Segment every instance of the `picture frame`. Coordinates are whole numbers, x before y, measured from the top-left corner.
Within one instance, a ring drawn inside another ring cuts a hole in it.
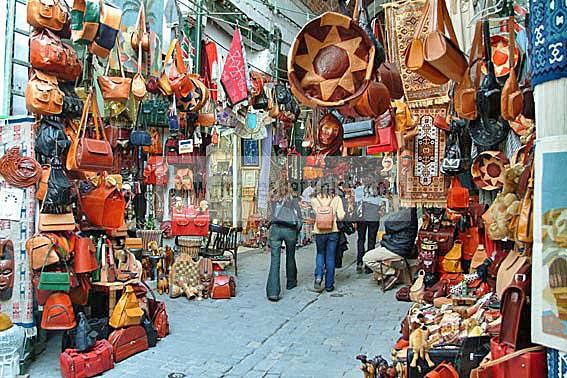
[[[245,187],[255,187],[257,182],[257,170],[242,170],[242,186]]]
[[[241,161],[241,166],[249,168],[260,168],[260,164],[261,148],[260,144],[258,140],[246,139],[241,139],[241,150],[242,154]]]

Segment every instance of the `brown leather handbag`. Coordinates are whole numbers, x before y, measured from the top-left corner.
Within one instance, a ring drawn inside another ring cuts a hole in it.
[[[64,0],[29,0],[27,3],[27,23],[38,29],[49,29],[55,31],[61,31],[67,22],[68,18],[67,10],[64,7]]]
[[[213,286],[211,292],[211,299],[229,299],[232,297],[236,296],[236,287],[234,279],[232,276],[220,275],[213,278]]]
[[[92,92],[88,95],[79,126],[75,156],[76,167],[80,170],[98,171],[111,170],[113,167],[113,155],[112,148],[102,128],[103,123],[99,111],[96,99]],[[95,138],[88,138],[85,136],[88,123],[88,110],[90,104],[93,114]]]
[[[147,92],[146,84],[145,79],[142,73],[142,48],[140,45],[138,48],[138,57],[137,66],[138,70],[134,77],[132,81],[131,87],[132,93],[137,100],[140,101],[144,98]]]
[[[455,89],[454,106],[458,116],[465,119],[474,120],[477,118],[477,114],[476,93],[479,86],[481,75],[481,65],[478,59],[482,53],[481,37],[482,33],[482,22],[477,22],[471,48],[468,67],[464,75],[462,82],[456,84]],[[476,66],[474,83],[471,78],[471,71],[473,66]]]
[[[377,117],[385,113],[389,109],[391,100],[389,91],[384,83],[373,81],[368,86],[364,93],[359,98],[354,106],[357,113],[364,117]],[[369,144],[375,144],[379,142],[377,141]]]
[[[96,256],[96,247],[91,239],[87,237],[78,237],[75,243],[74,258],[74,269],[75,273],[86,273],[94,271],[98,268],[98,264]]]
[[[49,214],[40,212],[39,216],[38,225],[38,230],[42,232],[52,232],[71,231],[75,231],[76,225],[73,213],[55,214]]]
[[[119,362],[135,354],[146,350],[149,348],[148,339],[145,329],[139,325],[134,325],[134,326],[116,330],[111,333],[108,339],[112,347],[115,362]],[[140,312],[144,313],[140,308]]]
[[[447,83],[449,79],[425,59],[424,46],[421,36],[426,21],[432,11],[431,0],[427,0],[424,9],[422,17],[416,29],[412,40],[405,51],[405,63],[408,69],[409,70],[417,73],[434,84],[438,84],[439,85]]]
[[[41,323],[41,328],[45,330],[66,330],[74,328],[76,324],[75,314],[73,308],[72,301],[67,293],[59,292],[55,292],[50,295],[44,306]]]
[[[30,265],[32,269],[39,270],[45,265],[46,266],[58,263],[60,260],[59,256],[53,248],[55,243],[49,234],[36,234],[27,240],[25,245],[26,251],[30,259]]]
[[[433,0],[435,5],[431,20],[429,25],[434,25],[432,20],[436,21],[436,30],[430,32],[426,37],[424,43],[424,56],[425,60],[450,80],[461,82],[462,79],[468,66],[464,53],[460,49],[445,1],[446,0]],[[444,33],[446,28],[448,36]]]
[[[175,54],[175,59],[169,70],[168,76],[171,89],[178,99],[185,98],[193,91],[195,87],[190,75],[188,73],[183,59],[182,50],[178,40],[175,39],[171,44],[174,44]],[[171,54],[169,50],[167,56],[166,56],[164,65],[167,65],[168,61],[172,57],[173,51],[170,46]]]
[[[53,115],[60,114],[62,111],[64,93],[59,89],[57,79],[55,76],[47,74],[37,70],[34,70],[32,76],[28,82],[25,92],[26,106],[29,111],[36,114],[45,115]]]
[[[99,227],[114,229],[121,227],[124,223],[124,213],[126,205],[123,193],[115,187],[109,188],[105,185],[101,185],[96,189],[90,192],[81,198],[81,203],[82,210],[93,225]]]
[[[383,62],[377,69],[377,77],[387,88],[391,98],[397,100],[403,98],[404,94],[404,90],[401,76],[396,64],[388,62]],[[386,41],[385,35],[380,18],[376,17],[372,22],[371,27],[375,36],[382,45],[385,51],[389,51]]]
[[[147,30],[146,17],[144,2],[140,3],[140,7],[137,19],[135,30],[132,34],[130,40],[133,51],[137,51],[140,47],[140,41],[142,50],[146,52],[150,51],[150,34]]]
[[[520,89],[515,68],[515,64],[510,64],[511,67],[509,76],[504,85],[501,97],[501,108],[502,118],[509,121],[515,121],[522,111],[524,106],[524,100],[522,92]],[[508,46],[509,50],[508,56],[513,60],[515,55],[515,23],[514,18],[512,15],[508,20],[509,42]]]
[[[32,67],[52,74],[61,80],[70,81],[75,81],[80,75],[82,71],[82,67],[75,50],[70,46],[62,42],[58,36],[48,29],[35,29],[30,38],[30,63]]]
[[[97,80],[102,93],[103,99],[107,101],[115,101],[124,102],[128,100],[133,79],[125,77],[121,61],[120,46],[119,41],[117,41],[116,46],[117,58],[120,72],[120,76],[108,76],[110,65],[110,58],[108,61],[104,75],[98,77]]]
[[[461,210],[468,209],[469,205],[469,190],[461,185],[460,180],[457,176],[453,176],[450,187],[448,192],[447,203],[447,208],[457,210]]]

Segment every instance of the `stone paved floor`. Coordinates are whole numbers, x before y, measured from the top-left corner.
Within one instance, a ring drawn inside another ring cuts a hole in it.
[[[394,290],[383,294],[368,275],[356,275],[354,267],[354,245],[351,241],[351,250],[345,254],[344,268],[337,270],[336,292],[319,294],[311,291],[314,260],[314,246],[309,246],[298,250],[299,287],[283,293],[283,297],[277,304],[265,300],[265,284],[269,263],[269,254],[259,252],[249,252],[241,256],[236,298],[226,301],[213,301],[189,302],[183,298],[174,300],[166,299],[172,333],[155,347],[115,365],[104,377],[137,378],[162,378],[173,372],[182,372],[188,377],[362,377],[355,356],[360,353],[381,354],[390,360],[390,351],[398,337],[400,320],[408,305],[395,301]],[[53,337],[47,349],[31,367],[30,376],[44,378],[59,377],[59,341]]]

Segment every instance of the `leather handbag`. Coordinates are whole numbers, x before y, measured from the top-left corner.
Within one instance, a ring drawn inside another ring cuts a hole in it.
[[[75,274],[78,282],[78,286],[74,287],[73,286],[69,292],[69,295],[73,304],[76,304],[81,306],[85,306],[88,304],[89,296],[90,291],[92,286],[91,287],[90,273],[84,274]]]
[[[66,330],[75,328],[76,324],[75,315],[70,297],[67,293],[58,292],[56,293],[52,293],[47,300],[44,306],[41,323],[41,328],[45,330]]]
[[[98,264],[96,256],[96,247],[93,242],[91,238],[85,237],[78,237],[75,242],[74,257],[74,269],[75,273],[88,273],[94,271],[98,268]]]
[[[53,271],[45,271],[45,265],[42,267],[41,272],[39,279],[38,290],[53,291],[69,291],[71,286],[70,279],[70,275],[66,260],[64,258],[63,260],[65,267],[65,272]],[[46,258],[47,261],[47,255]]]
[[[148,185],[167,186],[169,175],[169,167],[166,160],[163,156],[158,156],[154,155],[149,157],[146,166],[144,170],[144,183]]]
[[[459,240],[455,241],[452,249],[443,257],[440,265],[442,269],[440,273],[459,273],[463,271],[461,266],[462,250],[462,244]]]
[[[67,118],[78,118],[82,115],[83,107],[83,100],[76,94],[74,82],[62,82],[59,86],[64,93],[63,106],[62,113],[66,115]],[[68,144],[70,142],[67,140]]]
[[[142,275],[143,268],[142,267],[142,262],[138,261],[132,252],[125,251],[124,253],[126,257],[125,261],[119,261],[118,266],[116,272],[116,280],[121,281],[128,281],[132,279],[140,279]]]
[[[463,231],[459,232],[458,238],[461,242],[463,246],[463,259],[468,261],[472,260],[478,248],[480,241],[479,232],[479,228],[475,226],[470,226],[472,227],[468,227]]]
[[[209,211],[202,212],[192,205],[180,208],[174,207],[172,215],[172,235],[177,236],[208,236],[209,220]]]
[[[465,144],[465,141],[471,140],[464,135],[466,131],[466,123],[461,120],[452,119],[450,127],[445,149],[444,157],[441,166],[441,172],[448,176],[456,176],[462,174],[468,170],[470,166],[470,160],[468,152],[468,148],[469,144]]]
[[[102,95],[103,99],[107,101],[113,101],[124,102],[128,100],[131,91],[132,79],[125,77],[121,61],[120,46],[119,42],[116,42],[117,59],[121,76],[108,76],[110,65],[110,58],[108,61],[104,75],[99,76],[97,79]]]
[[[142,49],[139,45],[138,52],[138,59],[137,64],[138,70],[133,79],[132,78],[132,83],[131,87],[132,93],[137,100],[140,101],[144,98],[147,92],[146,83],[142,73]]]
[[[170,107],[170,103],[168,99],[159,96],[151,95],[142,102],[139,117],[140,118],[139,123],[153,127],[169,127],[169,119],[168,115]],[[179,126],[175,129],[178,130]]]
[[[96,99],[91,91],[87,98],[83,113],[77,134],[77,141],[74,157],[74,161],[78,170],[100,171],[113,169],[113,155],[112,148],[102,128],[103,123],[99,111]],[[87,138],[86,133],[88,117],[88,111],[89,105],[92,109],[94,125],[95,138]],[[70,151],[72,154],[73,147]]]
[[[54,241],[49,234],[36,234],[27,240],[25,245],[26,251],[30,260],[30,267],[35,270],[40,269],[45,265],[46,266],[52,265],[58,263],[60,259],[59,255],[54,247],[55,242]]]
[[[415,72],[434,84],[440,85],[448,82],[449,78],[442,73],[425,59],[425,49],[423,40],[421,38],[422,33],[425,23],[430,17],[430,15],[433,11],[432,0],[428,0],[425,4],[422,16],[416,29],[415,29],[413,37],[405,52],[405,64],[409,71]]]
[[[468,66],[464,53],[460,49],[446,4],[444,0],[433,0],[432,6],[433,12],[429,24],[435,26],[435,30],[430,32],[426,37],[424,43],[424,60],[449,79],[460,83]],[[446,28],[448,36],[444,33]],[[435,25],[432,21],[436,21]]]
[[[219,275],[213,278],[213,286],[211,292],[211,299],[229,299],[236,295],[236,289],[234,277],[230,276],[223,275]]]
[[[160,131],[156,128],[150,128],[148,131],[151,137],[152,143],[150,146],[146,146],[143,148],[143,152],[149,155],[159,155],[163,153],[164,146],[162,145]]]
[[[383,114],[389,109],[391,100],[388,89],[384,83],[373,81],[368,86],[364,93],[359,98],[354,106],[357,113],[364,117],[377,117]]]
[[[96,37],[98,32],[100,22],[101,6],[104,2],[100,0],[78,0],[73,2],[73,7],[71,11],[71,37],[73,42],[80,44],[87,45],[92,43]]]
[[[135,325],[130,327],[114,330],[109,336],[108,341],[111,343],[115,362],[120,362],[138,353],[146,350],[149,348],[147,335],[145,329],[139,325]]]
[[[145,125],[144,126],[141,130],[137,126],[130,134],[129,140],[130,144],[137,147],[146,146],[151,146],[152,144],[152,138]]]
[[[413,284],[410,288],[410,293],[409,295],[412,302],[418,303],[422,303],[423,301],[423,297],[425,293],[425,285],[424,281],[425,277],[425,271],[421,270],[420,270],[416,279]]]
[[[140,324],[144,313],[140,307],[137,298],[131,285],[127,285],[120,299],[116,305],[109,320],[109,325],[114,328],[120,328]]]
[[[40,212],[38,222],[38,230],[41,232],[53,232],[70,231],[74,231],[76,227],[75,219],[73,213],[55,214],[49,214]]]
[[[151,288],[147,285],[145,281],[141,281],[146,287],[151,295],[151,298],[147,298],[148,306],[148,315],[152,322],[155,329],[156,329],[158,338],[163,338],[167,336],[170,332],[168,317],[166,309],[165,303],[156,299],[155,294]]]
[[[513,281],[503,292],[500,303],[500,310],[502,318],[499,336],[499,343],[514,350],[525,348],[531,344],[531,334],[530,330],[531,312],[531,307],[529,299],[531,292],[531,264],[527,261],[515,275]]]
[[[74,81],[81,75],[82,67],[75,50],[70,46],[62,42],[58,36],[48,29],[37,29],[32,32],[30,39],[30,63],[33,68],[49,73],[64,81]]]
[[[348,148],[361,147],[365,147],[379,142],[379,137],[378,132],[375,128],[374,121],[371,119],[348,123],[343,124],[343,143]]]
[[[168,71],[168,78],[172,93],[174,93],[177,99],[187,98],[194,89],[194,84],[191,77],[188,73],[183,59],[182,50],[178,40],[174,39],[171,43],[164,60],[164,68],[168,64],[170,59],[175,55],[175,58]]]
[[[115,44],[120,44],[117,40],[118,33],[121,25],[122,11],[121,9],[104,2],[104,0],[100,0],[100,13],[99,26],[95,37],[93,41],[89,46],[89,52],[101,58],[107,58],[110,54]]]
[[[398,150],[398,145],[395,127],[395,118],[391,108],[375,120],[376,128],[379,141],[380,143],[368,146],[367,151],[369,155],[387,152],[393,152]]]
[[[523,101],[523,95],[520,89],[514,63],[509,65],[511,67],[509,76],[502,89],[501,104],[501,108],[502,118],[509,121],[515,121],[522,111],[524,106]],[[515,56],[515,25],[514,16],[510,16],[508,20],[509,44],[508,42],[509,53],[508,55],[513,61]]]
[[[447,208],[455,210],[464,210],[468,209],[469,205],[469,193],[468,189],[462,186],[460,180],[457,176],[453,176],[451,180],[451,184],[448,191],[447,204]]]
[[[442,363],[436,366],[435,369],[425,375],[425,378],[459,378],[459,374],[455,368],[451,363],[442,362]]]
[[[528,257],[522,254],[515,250],[511,250],[501,264],[498,270],[496,282],[496,289],[495,291],[498,297],[498,298],[502,298],[503,291],[514,281],[515,276],[526,263],[528,263]]]
[[[144,51],[150,51],[150,34],[147,30],[145,6],[142,2],[140,5],[134,32],[132,34],[130,40],[131,45],[133,50],[137,52],[140,47]],[[139,45],[141,41],[141,46]]]
[[[502,378],[515,378],[519,377],[542,378],[547,377],[547,359],[545,349],[540,346],[536,346],[516,351],[511,351],[506,354],[495,356],[494,348],[491,348],[492,359],[483,361],[478,368],[472,370],[470,378],[491,378],[495,377]]]
[[[112,346],[107,340],[98,340],[91,351],[86,352],[82,352],[72,349],[67,349],[61,353],[59,358],[61,374],[63,378],[84,378],[96,376],[114,368],[114,364]]]
[[[102,185],[81,197],[80,205],[83,213],[85,214],[93,226],[114,229],[120,228],[124,223],[124,215],[126,207],[126,202],[123,193],[115,187],[109,187]]]
[[[60,114],[62,111],[64,93],[59,89],[57,79],[55,76],[47,74],[34,69],[33,74],[27,84],[25,92],[26,108],[33,113],[43,115],[53,115]]]
[[[477,117],[476,93],[479,86],[481,75],[481,64],[477,61],[482,53],[481,49],[482,45],[481,41],[482,31],[482,23],[477,21],[471,48],[468,67],[464,74],[463,79],[460,83],[457,83],[455,88],[454,105],[457,115],[462,118],[470,120],[475,120]],[[473,66],[476,67],[475,72],[474,83],[471,78],[471,74]]]
[[[64,0],[31,0],[27,2],[27,23],[37,29],[48,29],[54,31],[61,31],[67,22],[69,16],[64,4]]]

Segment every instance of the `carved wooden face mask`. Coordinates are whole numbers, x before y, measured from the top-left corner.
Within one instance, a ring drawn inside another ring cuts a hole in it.
[[[12,295],[14,280],[14,267],[15,269],[13,243],[9,240],[2,240],[0,243],[1,252],[0,257],[0,301],[5,301],[11,299]]]

